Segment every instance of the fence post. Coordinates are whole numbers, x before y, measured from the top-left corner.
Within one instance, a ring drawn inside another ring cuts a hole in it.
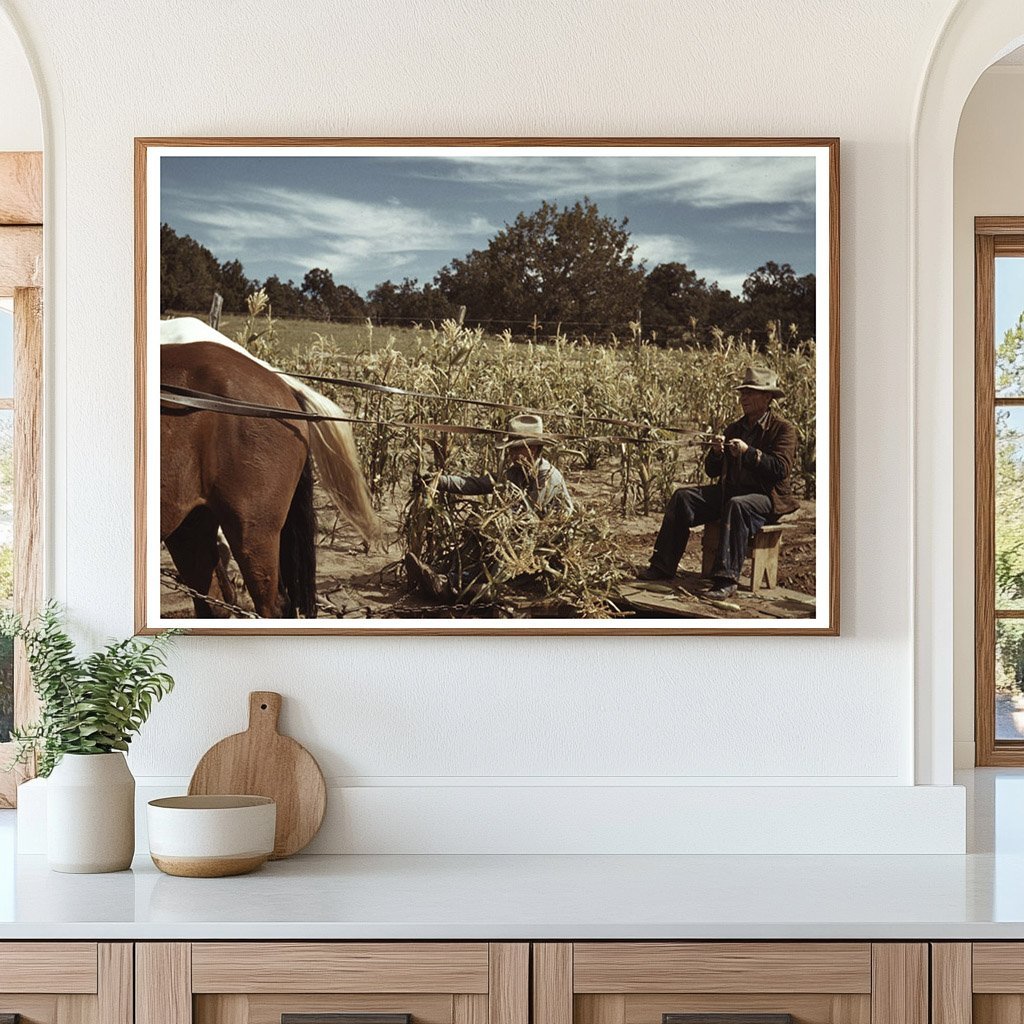
[[[215,291],[213,296],[209,313],[209,325],[218,331],[223,305],[223,297],[220,293]]]
[[[466,314],[467,308],[465,305],[461,305],[458,309],[456,320],[458,326],[461,327],[463,326]]]

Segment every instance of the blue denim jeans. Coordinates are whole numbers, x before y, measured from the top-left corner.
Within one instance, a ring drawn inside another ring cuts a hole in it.
[[[721,521],[719,548],[712,574],[714,578],[737,582],[753,536],[774,517],[770,496],[758,493],[743,494],[723,499],[721,485],[714,484],[677,489],[669,501],[654,548],[650,566],[668,576],[674,575],[687,544],[692,527],[716,521]]]

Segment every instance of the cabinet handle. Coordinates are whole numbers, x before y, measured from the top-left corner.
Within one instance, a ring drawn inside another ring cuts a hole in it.
[[[662,1024],[794,1024],[792,1015],[788,1013],[663,1013],[662,1018]]]
[[[0,1024],[20,1024],[21,1018],[20,1014],[15,1013],[13,1014],[5,1014],[0,1014]]]
[[[314,1013],[304,1014],[300,1013],[282,1014],[281,1019],[281,1024],[412,1024],[412,1015],[408,1013],[353,1013]],[[7,1024],[1,1018],[0,1024]]]

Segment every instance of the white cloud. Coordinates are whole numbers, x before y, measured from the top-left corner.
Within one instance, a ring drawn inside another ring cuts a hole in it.
[[[271,187],[248,188],[243,194],[177,191],[168,192],[167,197],[186,212],[176,217],[176,230],[195,234],[222,260],[244,253],[250,261],[272,248],[275,261],[304,269],[324,265],[337,275],[365,269],[366,264],[395,268],[413,263],[413,255],[433,250],[441,254],[440,265],[499,229],[476,214],[447,214],[442,218],[427,211],[393,202],[371,203],[317,193]]]
[[[699,207],[722,207],[750,203],[772,203],[815,202],[815,164],[811,156],[684,156],[680,155],[576,157],[480,155],[460,154],[446,159],[452,166],[444,177],[467,183],[501,185],[509,196],[518,196],[526,189],[531,196],[588,195],[595,200],[606,195],[622,197],[639,194],[668,201],[689,203]]]

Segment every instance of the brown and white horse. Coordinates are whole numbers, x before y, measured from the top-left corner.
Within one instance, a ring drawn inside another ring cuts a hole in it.
[[[161,404],[161,536],[183,581],[193,590],[208,597],[219,560],[218,531],[223,531],[259,617],[316,616],[316,526],[313,502],[313,465],[325,491],[368,541],[379,538],[381,530],[361,468],[350,424],[327,420],[267,419]],[[196,318],[161,321],[161,383],[254,404],[344,418],[342,408],[297,379],[284,375]],[[196,617],[207,618],[220,615],[206,600],[194,598]]]

